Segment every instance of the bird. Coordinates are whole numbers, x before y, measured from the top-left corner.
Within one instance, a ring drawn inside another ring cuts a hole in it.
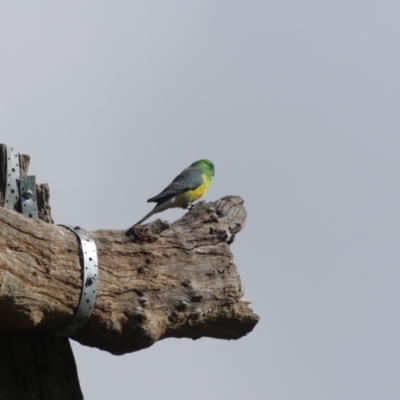
[[[206,159],[201,159],[193,163],[185,169],[159,194],[147,200],[147,202],[153,202],[157,203],[153,209],[139,221],[134,226],[142,224],[146,220],[152,215],[163,211],[170,208],[181,208],[185,209],[191,206],[191,204],[205,194],[209,187],[212,178],[215,174],[215,168],[213,162]]]

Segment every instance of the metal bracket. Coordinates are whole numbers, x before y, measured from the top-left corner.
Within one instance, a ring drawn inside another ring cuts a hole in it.
[[[13,148],[6,146],[7,170],[7,174],[5,196],[4,207],[10,209],[19,211],[19,200],[21,205],[21,213],[26,216],[34,219],[38,219],[38,215],[36,199],[36,183],[35,176],[26,176],[20,177],[19,154]]]
[[[25,176],[20,178],[19,186],[21,197],[20,196],[21,202],[21,210],[22,214],[30,218],[38,219],[38,213],[36,199],[36,181],[35,176]]]
[[[83,272],[82,275],[82,290],[78,308],[73,318],[64,328],[57,332],[53,333],[53,335],[60,336],[70,336],[77,332],[86,324],[90,317],[94,307],[96,295],[98,276],[98,260],[96,246],[95,242],[87,233],[80,231],[80,227],[76,227],[65,225],[59,225],[68,229],[75,233],[80,242],[81,255]]]
[[[6,186],[4,203],[4,207],[10,209],[16,209],[15,204],[19,201],[18,181],[20,178],[20,174],[19,159],[18,152],[11,148],[6,145],[7,170]]]

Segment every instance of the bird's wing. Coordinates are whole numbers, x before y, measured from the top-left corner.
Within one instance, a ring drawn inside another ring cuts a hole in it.
[[[173,180],[171,184],[166,187],[161,193],[156,196],[149,199],[148,202],[154,202],[167,201],[178,194],[191,190],[195,189],[200,186],[204,183],[203,176],[204,172],[201,168],[197,167],[188,167],[179,175]]]

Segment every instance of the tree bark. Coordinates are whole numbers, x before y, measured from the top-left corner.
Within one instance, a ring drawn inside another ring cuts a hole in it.
[[[23,331],[19,332],[7,333],[0,334],[0,400],[42,400],[47,399],[56,400],[83,399],[79,383],[75,362],[68,338],[58,338],[41,332]]]
[[[227,339],[237,339],[251,331],[259,319],[243,299],[243,290],[232,256],[229,245],[245,223],[245,212],[242,198],[229,196],[213,203],[199,203],[181,219],[171,225],[158,219],[153,223],[123,231],[102,230],[88,233],[96,242],[99,259],[99,278],[95,308],[87,325],[72,338],[81,343],[117,354],[122,354],[146,348],[158,340],[170,337],[199,338],[203,336]],[[81,290],[81,269],[78,243],[74,234],[62,227],[26,218],[20,214],[6,209],[0,209],[0,313],[3,317],[1,327],[2,331],[16,331],[32,329],[54,332],[65,326],[75,313]]]
[[[82,330],[71,337],[83,344],[105,350],[118,355],[146,348],[158,341],[169,337],[197,339],[204,336],[223,339],[237,339],[252,331],[259,318],[249,307],[249,302],[243,299],[243,290],[230,248],[235,236],[244,226],[246,215],[242,198],[234,196],[229,196],[212,203],[200,202],[180,219],[172,224],[159,220],[149,224],[119,231],[101,230],[87,233],[96,241],[99,260],[99,276],[96,301],[92,316]],[[65,327],[76,311],[81,291],[81,266],[78,241],[73,233],[63,227],[27,218],[15,211],[0,208],[0,329],[3,347],[0,351],[0,374],[8,349],[7,340],[15,336],[14,348],[21,336],[32,333],[26,343],[37,335],[41,344],[53,340],[55,354],[59,339],[47,334]],[[47,211],[41,214],[48,222],[52,222],[48,202],[48,186],[41,198]],[[70,377],[77,373],[73,359],[66,363],[71,370]],[[34,349],[31,348],[31,363],[35,364]],[[72,400],[78,391],[70,389]],[[51,351],[47,361],[51,362]]]

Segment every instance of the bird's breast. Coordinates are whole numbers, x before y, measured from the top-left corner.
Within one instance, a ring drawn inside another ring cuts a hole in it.
[[[188,203],[193,203],[205,194],[209,186],[210,181],[205,181],[204,183],[195,189],[187,191],[187,192],[183,194]]]

